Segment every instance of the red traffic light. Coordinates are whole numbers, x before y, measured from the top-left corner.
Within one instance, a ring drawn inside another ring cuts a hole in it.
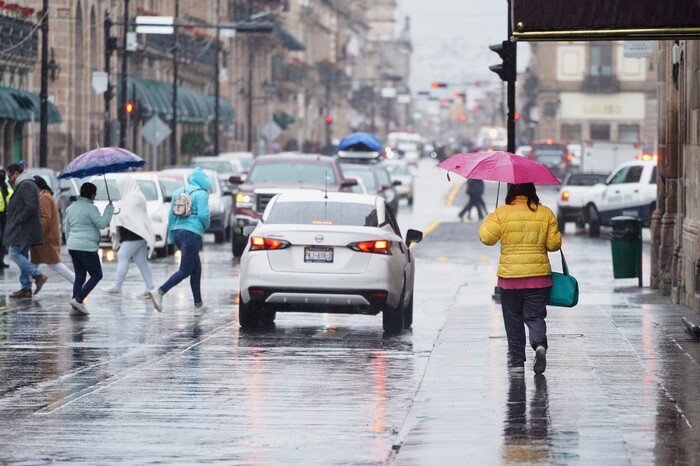
[[[329,114],[325,116],[325,122],[327,123],[331,123],[333,120],[333,116]]]
[[[127,102],[125,106],[126,113],[129,115],[133,114],[135,110],[135,104],[132,102]]]
[[[459,120],[462,121],[466,121],[467,119],[467,115],[463,113],[460,113],[458,117]]]
[[[447,83],[443,82],[432,82],[431,85],[431,87],[436,89],[439,88],[445,88],[447,87]]]
[[[518,112],[514,112],[514,119],[515,121],[519,120],[519,114]]]

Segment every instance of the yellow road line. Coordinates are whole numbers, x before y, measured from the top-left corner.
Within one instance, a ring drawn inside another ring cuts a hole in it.
[[[463,187],[465,183],[463,181],[462,183],[455,185],[450,192],[447,197],[445,205],[447,207],[452,207],[454,200],[456,197],[458,193]]]

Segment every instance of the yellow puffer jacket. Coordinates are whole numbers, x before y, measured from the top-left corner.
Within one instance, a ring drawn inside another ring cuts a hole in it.
[[[522,278],[551,275],[551,267],[546,253],[559,250],[561,246],[561,236],[558,230],[558,224],[555,216],[551,210],[540,204],[535,212],[529,210],[526,196],[517,196],[512,204],[499,207],[485,218],[479,230],[480,240],[487,245],[495,245],[500,239],[501,245],[501,253],[497,275],[503,278]]]

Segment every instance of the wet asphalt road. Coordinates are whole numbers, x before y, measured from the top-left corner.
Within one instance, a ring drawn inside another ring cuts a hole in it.
[[[626,464],[663,463],[692,464],[700,458],[696,430],[700,424],[698,343],[673,323],[691,311],[671,305],[651,292],[635,290],[636,280],[612,280],[608,241],[567,234],[564,244],[570,266],[584,290],[579,308],[550,310],[550,364],[545,378],[509,378],[505,369],[505,342],[499,307],[491,301],[498,250],[481,246],[475,236],[478,222],[458,223],[456,214],[465,199],[455,178],[448,184],[443,173],[424,160],[419,174],[415,207],[401,206],[400,227],[424,229],[427,238],[414,249],[417,259],[414,328],[397,337],[383,337],[380,316],[278,314],[275,330],[243,333],[237,323],[238,270],[227,245],[205,244],[204,300],[216,310],[199,319],[193,318],[189,290],[184,283],[167,295],[162,315],[136,296],[143,289],[136,268],[131,269],[121,297],[102,292],[114,275],[115,263],[105,263],[105,279],[89,299],[90,318],[79,320],[68,317],[69,284],[54,274],[37,298],[19,303],[0,301],[0,464],[76,463],[249,464],[491,464],[521,462],[538,463]],[[161,283],[177,266],[177,257],[152,262],[156,283]],[[15,266],[0,276],[6,295],[18,286]],[[540,194],[546,204],[554,206],[555,190],[545,188]],[[487,185],[487,206],[492,209],[495,185]]]

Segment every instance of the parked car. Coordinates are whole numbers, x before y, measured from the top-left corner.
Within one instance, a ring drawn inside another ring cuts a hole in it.
[[[210,213],[211,221],[210,227],[206,231],[206,233],[213,233],[215,238],[215,243],[221,243],[231,238],[233,227],[235,223],[235,207],[234,194],[230,191],[225,191],[217,174],[214,170],[203,168],[210,181],[208,205]],[[161,175],[166,176],[178,175],[182,177],[184,184],[188,183],[189,177],[192,171],[192,167],[168,168],[161,171]]]
[[[412,166],[401,160],[385,160],[382,164],[390,174],[392,184],[395,180],[401,182],[395,188],[400,198],[406,199],[409,205],[412,205],[414,200],[414,179],[415,175]]]
[[[408,230],[404,241],[395,218],[383,198],[379,196],[317,191],[297,191],[279,194],[269,201],[262,217],[255,227],[246,227],[252,231],[241,259],[240,276],[239,321],[243,329],[273,324],[277,312],[311,312],[364,314],[375,315],[382,311],[384,332],[397,333],[412,326],[415,261],[409,245],[422,241],[422,232]]]
[[[157,257],[165,257],[168,252],[168,219],[169,205],[163,193],[163,188],[158,176],[155,172],[131,172],[127,175],[133,177],[146,199],[148,212],[154,235],[154,251]],[[95,204],[102,213],[108,202],[108,198],[113,201],[117,216],[120,208],[120,195],[117,185],[118,178],[128,174],[122,173],[105,174],[105,177],[99,176],[92,177],[89,181],[96,185],[97,191]],[[112,239],[110,235],[109,226],[101,230],[100,247],[112,247]]]
[[[566,223],[575,222],[577,227],[581,228],[585,227],[584,215],[583,214],[586,198],[586,194],[590,192],[595,185],[604,183],[610,174],[606,173],[575,173],[568,175],[559,190],[559,194],[557,204],[557,219],[560,232],[564,233]]]
[[[242,168],[241,172],[242,172],[241,176],[244,181],[249,172],[251,167],[254,160],[254,156],[252,152],[227,152],[225,153],[220,153],[218,157],[222,159],[235,160],[239,162]]]
[[[234,257],[239,257],[245,248],[247,239],[242,233],[242,228],[248,225],[255,225],[262,216],[266,206],[276,194],[289,190],[310,189],[331,192],[339,191],[350,192],[357,183],[356,179],[346,179],[334,157],[313,154],[290,153],[260,156],[256,158],[245,181],[240,177],[234,176],[230,181],[240,185],[236,200],[236,225],[232,241],[232,250]]]
[[[656,184],[657,172],[657,161],[637,160],[622,164],[610,175],[604,184],[595,185],[585,196],[584,218],[589,227],[589,236],[594,237],[600,236],[600,226],[609,226],[611,218],[622,215],[636,217],[641,219],[644,227],[649,227],[651,223],[651,216],[656,208],[657,188]]]
[[[573,156],[569,151],[566,143],[554,141],[549,139],[544,141],[534,141],[531,145],[532,147],[528,155],[529,159],[534,160],[548,167],[559,180],[563,180],[567,174],[574,171],[574,167],[571,163]]]

